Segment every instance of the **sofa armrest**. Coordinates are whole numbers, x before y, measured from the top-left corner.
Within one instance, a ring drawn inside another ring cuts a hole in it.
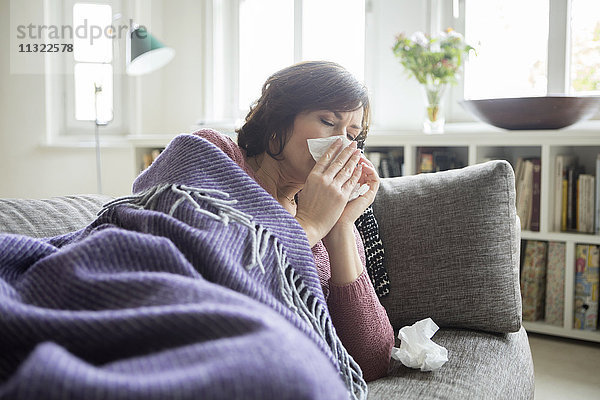
[[[19,234],[35,237],[49,237],[63,234],[83,228],[94,220],[97,212],[101,209],[102,205],[113,199],[109,196],[92,194],[88,195],[64,196],[47,199],[0,199],[0,232]]]
[[[395,330],[429,316],[441,327],[467,328],[495,332],[517,332],[521,326],[521,301],[519,283],[520,226],[516,215],[514,173],[509,162],[498,160],[454,170],[430,174],[383,179],[373,206],[385,251],[385,264],[390,280],[390,294],[381,299]]]

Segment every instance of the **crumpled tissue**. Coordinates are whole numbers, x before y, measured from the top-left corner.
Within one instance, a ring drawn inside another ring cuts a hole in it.
[[[307,139],[309,150],[314,160],[318,161],[326,151],[337,138],[343,138],[342,147],[339,152],[353,142],[343,135],[329,137],[313,139]],[[357,184],[353,190],[348,200],[351,201],[364,194],[369,190],[369,185],[365,184]]]
[[[439,368],[448,361],[448,353],[447,349],[433,342],[431,338],[439,328],[431,318],[426,318],[410,326],[406,326],[400,329],[398,337],[401,341],[400,348],[392,348],[392,358],[399,361],[404,365],[411,368],[419,368],[423,371],[432,371]]]

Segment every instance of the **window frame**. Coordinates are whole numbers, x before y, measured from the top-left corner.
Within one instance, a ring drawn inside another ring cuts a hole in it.
[[[75,119],[75,96],[74,69],[76,62],[72,52],[63,57],[55,57],[50,53],[45,54],[46,104],[46,113],[47,127],[46,138],[49,143],[59,139],[83,139],[94,135],[95,121],[81,121]],[[128,113],[128,102],[124,101],[124,95],[128,89],[125,73],[125,37],[118,37],[113,40],[123,41],[113,46],[113,59],[111,63],[113,67],[113,118],[107,125],[102,127],[103,135],[122,136],[127,135],[127,124],[125,117]],[[75,0],[62,0],[58,1],[46,0],[44,4],[45,25],[73,25],[73,6],[77,3],[104,4],[110,5],[113,15],[121,12],[122,18],[112,23],[120,26],[124,21],[122,0],[93,0],[89,1]]]
[[[197,124],[218,127],[231,128],[236,117],[238,76],[236,66],[239,59],[239,43],[238,36],[239,14],[239,5],[241,0],[205,0],[203,4],[203,22],[204,30],[203,51],[204,57],[202,74],[203,88],[203,101],[201,107],[201,117]],[[228,43],[227,47],[223,43]]]

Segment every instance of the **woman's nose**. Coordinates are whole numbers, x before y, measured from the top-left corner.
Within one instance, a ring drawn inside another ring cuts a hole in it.
[[[345,137],[347,136],[347,131],[345,127],[341,127],[341,129],[340,127],[337,133],[339,135],[341,135]]]

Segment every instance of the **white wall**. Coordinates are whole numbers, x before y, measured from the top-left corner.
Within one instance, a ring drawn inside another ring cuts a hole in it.
[[[166,134],[188,132],[191,126],[200,118],[201,112],[202,74],[202,57],[201,48],[203,27],[201,26],[202,8],[201,2],[196,0],[153,0],[144,3],[144,9],[136,20],[146,26],[151,34],[176,51],[175,58],[164,68],[133,80],[138,104],[135,118],[140,121],[131,132],[135,134]]]

